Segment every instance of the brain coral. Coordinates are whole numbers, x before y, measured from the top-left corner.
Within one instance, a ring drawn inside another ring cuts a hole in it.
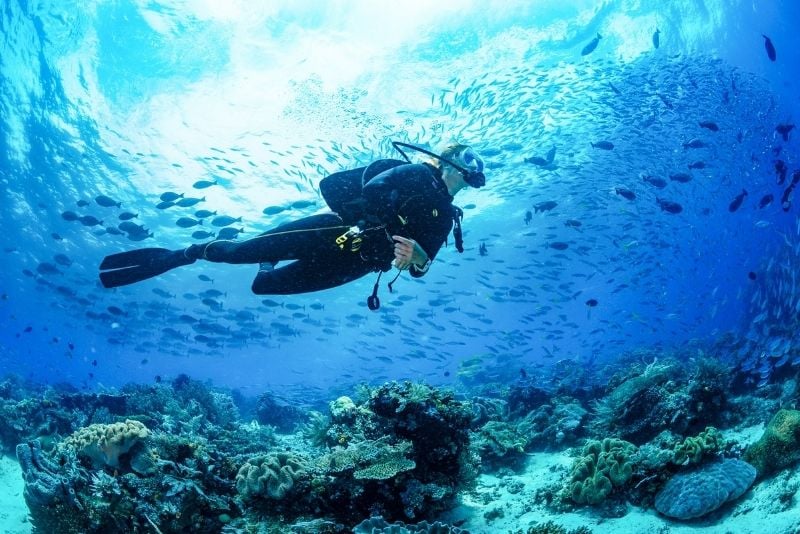
[[[145,438],[149,435],[149,431],[140,421],[127,420],[123,422],[108,424],[95,424],[80,429],[68,437],[64,442],[64,446],[73,448],[78,454],[90,458],[95,467],[101,467],[105,465],[111,467],[118,467],[120,455],[127,453],[138,441]]]
[[[662,514],[673,518],[685,520],[701,517],[717,509],[725,503],[736,499],[746,492],[755,479],[756,469],[748,463],[732,458],[689,472],[678,474],[671,478],[655,498],[655,508]]]

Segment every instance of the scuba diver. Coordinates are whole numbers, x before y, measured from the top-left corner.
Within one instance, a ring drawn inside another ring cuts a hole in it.
[[[320,191],[332,212],[313,215],[286,223],[245,241],[215,240],[181,249],[145,248],[106,256],[100,266],[100,280],[104,287],[111,288],[130,284],[162,274],[172,269],[202,260],[234,264],[259,264],[259,270],[252,284],[252,292],[259,295],[296,294],[327,289],[353,281],[371,272],[380,272],[367,305],[375,311],[380,305],[377,295],[381,274],[390,270],[392,265],[416,278],[424,275],[452,229],[457,250],[463,252],[461,225],[463,211],[452,204],[455,194],[469,186],[477,188],[485,186],[484,162],[471,147],[460,144],[450,145],[439,155],[417,146],[398,142],[392,142],[405,161],[394,159],[377,160],[365,167],[335,173],[320,181]],[[433,157],[432,163],[412,163],[402,148],[410,149]],[[277,268],[280,261],[292,261]]]

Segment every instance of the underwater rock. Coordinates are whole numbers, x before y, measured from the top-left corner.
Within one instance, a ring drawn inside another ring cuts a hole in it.
[[[756,469],[748,463],[734,459],[728,459],[690,472],[678,474],[671,478],[655,498],[655,507],[658,512],[669,517],[684,520],[698,518],[716,510],[727,502],[735,500],[747,491],[756,478]]]
[[[800,411],[796,410],[783,409],[778,411],[768,424],[761,438],[745,451],[744,459],[755,467],[760,477],[777,472],[788,467],[800,459]]]

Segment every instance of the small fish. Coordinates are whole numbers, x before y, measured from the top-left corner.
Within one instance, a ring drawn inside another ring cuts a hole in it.
[[[59,274],[57,275],[64,274],[56,266],[48,262],[41,262],[36,269],[39,274],[48,275],[54,275]]]
[[[109,226],[105,228],[106,233],[113,235],[123,235],[123,232],[118,229],[119,228]]]
[[[88,215],[77,218],[82,225],[87,226],[95,226],[100,225],[104,222],[101,220],[99,220],[93,216]]]
[[[62,241],[63,239],[63,238],[60,234],[56,233],[51,233],[51,237],[55,240],[58,241]]]
[[[156,205],[156,208],[162,210],[167,209],[175,205],[175,201],[163,201]]]
[[[709,121],[702,121],[698,123],[700,127],[705,128],[711,131],[715,132],[719,131],[719,127],[718,126],[715,122]]]
[[[201,202],[205,201],[205,197],[199,198],[194,198],[186,197],[176,202],[176,205],[182,207],[191,207]]]
[[[112,305],[107,307],[108,312],[112,314],[112,315],[121,316],[127,316],[127,312],[116,306]]]
[[[235,217],[224,216],[219,216],[214,218],[211,223],[214,226],[219,227],[223,227],[228,226],[236,222],[241,222],[242,217],[234,218]]]
[[[204,210],[199,210],[194,213],[196,218],[201,218],[199,219],[205,218],[216,215],[217,213],[216,211]]]
[[[581,56],[585,56],[591,53],[595,50],[599,43],[599,40],[603,37],[598,33],[595,38],[592,39],[581,51]]]
[[[682,212],[683,210],[682,206],[679,203],[663,199],[657,197],[656,200],[661,210],[671,214],[677,214]]]
[[[748,273],[748,278],[753,281],[757,279],[757,275],[755,272],[751,271],[749,272]]]
[[[529,210],[527,210],[525,214],[525,216],[524,221],[527,226],[532,220],[533,215],[531,211]]]
[[[85,207],[90,205],[90,202],[82,199],[78,201],[76,203],[78,207]]]
[[[198,274],[198,279],[205,282],[209,282],[213,283],[213,279],[212,279],[208,276],[204,274],[200,274],[199,276]]]
[[[75,213],[71,211],[66,211],[61,214],[61,215],[63,219],[70,222],[75,221],[77,221],[79,216]]]
[[[569,244],[564,242],[552,242],[548,244],[549,247],[560,251],[566,250],[569,246]]]
[[[226,240],[235,239],[238,235],[244,231],[243,227],[239,229],[228,227],[221,229],[217,234],[217,239]]]
[[[55,262],[63,266],[70,266],[74,263],[73,262],[69,257],[62,253],[57,253],[53,258]]]
[[[657,27],[656,29],[652,36],[652,42],[655,49],[658,49],[660,45],[660,31]]]
[[[695,149],[699,148],[703,148],[707,146],[706,143],[701,140],[697,138],[694,138],[689,141],[685,143],[683,143],[683,148],[686,149],[691,148]]]
[[[768,57],[772,62],[776,61],[776,50],[770,38],[762,33],[762,36],[765,40],[764,44]]]
[[[548,161],[544,158],[536,156],[532,156],[532,157],[523,159],[525,163],[529,163],[534,165],[542,167],[548,165]]]
[[[193,188],[198,189],[203,189],[216,185],[218,185],[218,181],[217,181],[198,180],[200,181],[196,181],[193,185]]]
[[[261,211],[265,215],[275,215],[280,213],[286,210],[287,208],[283,206],[270,206]]]
[[[742,204],[744,199],[748,194],[744,188],[741,193],[735,197],[733,201],[729,205],[729,212],[733,212],[737,211]]]
[[[481,242],[479,246],[479,255],[482,256],[487,256],[488,254],[488,250],[485,243]]]
[[[548,211],[551,210],[557,206],[557,202],[553,201],[545,201],[534,205],[534,209],[535,213]]]
[[[564,222],[565,226],[574,228],[578,228],[582,226],[582,225],[581,221],[577,220],[569,219]]]
[[[645,175],[643,178],[644,181],[660,189],[666,187],[667,183],[665,180],[654,176]]]
[[[215,236],[215,232],[203,231],[199,230],[192,233],[192,238],[197,239],[206,239],[211,238]]]
[[[598,300],[593,298],[586,301],[585,304],[590,307],[594,307],[598,305]]]
[[[124,212],[118,215],[119,219],[124,221],[133,219],[138,217],[138,214],[136,214],[129,212]]]
[[[195,219],[188,217],[181,217],[176,221],[176,225],[182,228],[189,228],[197,225],[202,224],[202,220],[199,221]]]
[[[614,148],[614,144],[609,141],[603,140],[595,143],[590,143],[593,148],[596,148],[604,150],[613,150]]]
[[[785,181],[788,168],[783,160],[776,160],[775,165],[775,169],[777,177],[777,184],[782,185]]]
[[[96,203],[101,206],[106,207],[121,207],[121,202],[118,202],[111,198],[104,195],[100,195],[95,198]]]
[[[548,164],[552,164],[554,160],[556,153],[557,149],[554,145],[548,152],[546,155],[546,159]]]
[[[300,200],[292,203],[291,206],[292,209],[303,209],[317,205],[316,204],[316,202],[308,200]]]
[[[783,141],[788,142],[789,140],[789,133],[796,125],[792,123],[783,123],[777,125],[775,129],[777,133],[779,133],[782,137]]]
[[[696,161],[694,162],[689,164],[688,167],[690,169],[701,169],[705,168],[706,165],[704,161]]]
[[[669,176],[670,180],[682,183],[686,183],[692,180],[692,176],[690,174],[686,173],[676,173]]]
[[[635,200],[636,196],[634,192],[626,188],[620,187],[615,187],[615,193],[629,200]]]
[[[172,192],[166,192],[162,194],[159,197],[162,202],[172,202],[180,198],[184,198],[184,194],[179,194]]]
[[[768,206],[773,202],[774,198],[772,194],[768,194],[764,196],[763,196],[759,202],[758,206],[761,210],[762,209]]]

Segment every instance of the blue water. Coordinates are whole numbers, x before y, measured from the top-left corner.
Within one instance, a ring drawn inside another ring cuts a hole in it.
[[[184,373],[254,395],[270,389],[288,396],[328,398],[358,382],[411,378],[442,385],[517,378],[520,368],[546,383],[553,370],[576,365],[598,369],[624,352],[646,347],[681,348],[692,339],[712,342],[728,332],[743,334],[755,313],[752,295],[786,242],[797,242],[797,206],[783,212],[774,170],[776,157],[798,169],[798,131],[783,142],[774,127],[798,120],[799,4],[791,1],[620,1],[433,3],[252,3],[6,0],[0,20],[0,156],[2,251],[0,358],[3,370],[50,383],[65,381],[90,390]],[[180,248],[197,241],[174,221],[202,209],[240,218],[243,239],[283,222],[325,209],[317,186],[323,175],[391,155],[391,139],[438,148],[454,140],[472,145],[489,160],[488,187],[460,194],[456,202],[465,207],[465,253],[444,248],[423,280],[401,276],[392,295],[382,287],[382,309],[373,313],[365,307],[374,277],[321,293],[264,300],[248,290],[257,267],[198,263],[120,290],[104,290],[97,282],[97,267],[105,255],[142,246]],[[125,210],[154,235],[138,242],[111,233]],[[192,208],[156,209],[164,191],[205,199]],[[221,292],[222,310],[208,309],[197,296],[209,288]],[[554,165],[544,169],[524,161],[556,146]],[[95,227],[63,219],[67,211],[104,221]],[[680,203],[684,211],[674,215],[659,208],[657,197]],[[761,34],[769,35],[777,50],[777,62],[768,59]],[[535,204],[552,200],[558,205],[524,220]],[[750,193],[736,212],[728,206],[744,188]],[[603,36],[592,54],[580,53],[598,32]],[[97,205],[98,194],[121,202],[120,208]],[[642,180],[646,174],[666,179],[663,190]],[[688,184],[668,179],[675,172],[692,172]],[[614,193],[619,186],[635,192],[634,202]],[[191,185],[202,179],[220,184],[200,191]],[[682,148],[692,137],[704,141],[705,148]],[[202,321],[202,330],[179,319],[184,314]],[[776,201],[761,210],[757,203],[770,192]],[[270,206],[290,207],[275,216],[261,213]],[[609,152],[591,146],[603,139],[615,145]],[[698,126],[699,121],[715,121],[718,133]],[[694,160],[706,163],[703,169],[688,170]],[[548,246],[556,241],[569,244],[563,251]],[[659,28],[659,48],[651,39]]]

